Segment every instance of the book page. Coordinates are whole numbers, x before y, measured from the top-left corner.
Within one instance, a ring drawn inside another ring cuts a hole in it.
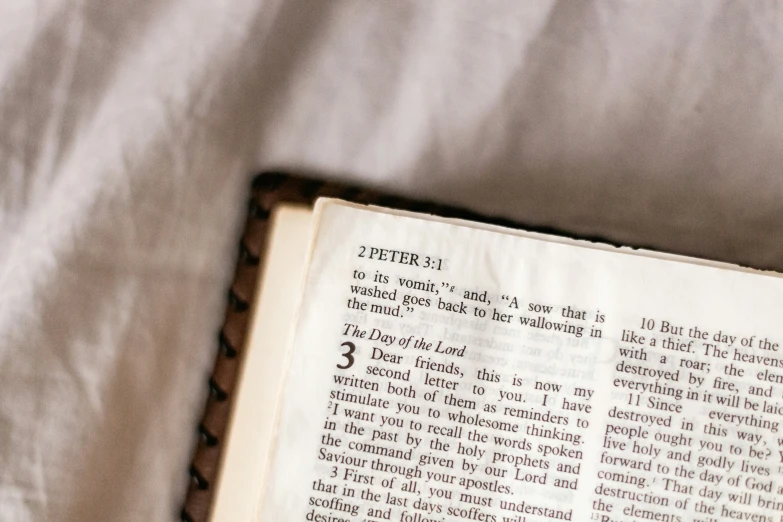
[[[248,488],[248,484],[262,484],[271,446],[279,395],[281,390],[289,340],[298,302],[298,290],[304,275],[312,222],[312,209],[304,206],[284,204],[275,208],[271,215],[269,235],[264,249],[258,290],[255,294],[247,342],[243,349],[244,357],[236,388],[237,394],[227,434],[210,518],[210,522],[225,522],[252,520],[257,509],[261,488]]]
[[[258,520],[441,522],[452,521],[509,522],[564,520],[629,521],[781,520],[783,513],[783,436],[778,429],[783,407],[782,308],[783,280],[775,275],[708,266],[677,259],[664,259],[519,235],[512,232],[325,202],[316,207],[318,226],[300,308],[271,467]]]

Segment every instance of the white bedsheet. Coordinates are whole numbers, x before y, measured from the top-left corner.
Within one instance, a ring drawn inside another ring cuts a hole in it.
[[[249,1],[137,0],[132,2],[11,0],[0,3],[0,521],[164,521],[177,517],[204,389],[232,268],[250,171],[271,166],[298,168],[576,232],[738,262],[783,268],[783,65],[783,8],[771,2],[408,0]]]

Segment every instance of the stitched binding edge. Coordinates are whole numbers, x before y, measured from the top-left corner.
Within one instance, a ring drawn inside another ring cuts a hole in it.
[[[190,478],[186,499],[180,513],[180,520],[184,522],[200,522],[208,519],[213,493],[213,480],[217,475],[223,437],[225,433],[238,364],[237,358],[242,349],[250,307],[250,299],[253,294],[260,257],[260,251],[266,236],[265,222],[269,220],[271,208],[265,208],[257,196],[273,190],[286,178],[280,174],[259,175],[252,184],[253,191],[248,206],[246,226],[239,244],[237,267],[233,282],[227,293],[227,307],[225,319],[217,337],[218,352],[212,374],[208,381],[209,394],[203,416],[197,427],[198,436],[196,448],[188,471]],[[251,284],[251,288],[242,288],[243,292],[239,292],[239,287]]]

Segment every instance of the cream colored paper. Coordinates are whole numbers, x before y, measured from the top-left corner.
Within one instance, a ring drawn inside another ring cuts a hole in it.
[[[325,202],[317,208],[319,224],[295,336],[275,451],[259,520],[385,520],[409,522],[428,520],[549,520],[607,520],[658,517],[662,520],[731,517],[734,512],[772,516],[783,506],[775,503],[779,478],[777,414],[744,409],[745,399],[761,408],[782,402],[779,383],[768,380],[779,364],[781,279],[777,277],[724,267],[706,266],[681,258],[665,259],[521,235],[490,227],[476,227]],[[412,349],[401,344],[408,337],[465,349],[461,356]],[[421,359],[460,366],[456,376],[420,368]],[[351,286],[378,287],[379,292],[398,290],[395,299],[358,295]],[[388,401],[388,408],[359,405],[344,393]],[[351,324],[387,335],[386,340],[352,336]],[[388,261],[392,251],[418,255],[418,265]],[[467,315],[438,309],[438,299],[467,306]],[[387,249],[387,261],[358,257],[363,249]],[[377,392],[336,381],[348,377],[379,385]],[[348,309],[351,298],[392,312]],[[430,306],[403,306],[404,295],[431,299]],[[417,398],[389,394],[388,385],[413,388]],[[399,278],[415,280],[438,293],[401,287]],[[371,373],[373,368],[409,375],[407,380]],[[642,369],[653,378],[617,369],[620,363]],[[450,416],[480,416],[485,425],[470,424]],[[740,400],[740,407],[716,404],[717,397]],[[383,425],[383,416],[402,419],[403,427]],[[347,417],[346,410],[374,415],[372,420]],[[364,435],[345,432],[348,423],[365,428]],[[518,440],[516,449],[496,440],[495,436]],[[497,377],[499,383],[478,379],[480,370]],[[432,383],[433,375],[451,383],[452,390]],[[451,475],[451,484],[440,481],[427,472]],[[651,471],[617,464],[636,460]],[[421,471],[421,479],[405,477],[404,469]],[[751,385],[765,393],[770,386],[770,398],[752,394]],[[349,363],[346,353],[355,357],[353,365],[344,371],[336,366]],[[472,479],[481,484],[470,489],[458,482]],[[608,417],[611,409],[622,411],[625,418]],[[377,431],[395,439],[371,440]],[[468,430],[487,439],[469,441]],[[517,424],[518,432],[502,431],[507,424]],[[674,437],[689,438],[689,443],[673,444]],[[378,457],[387,471],[372,468]],[[350,354],[344,342],[353,342],[357,350]],[[632,359],[643,348],[647,360]],[[428,503],[427,509],[413,507],[415,501]],[[417,414],[397,410],[418,406]],[[470,456],[468,445],[484,452]],[[361,499],[366,491],[380,500]],[[376,281],[378,274],[390,278],[388,283]],[[372,359],[379,349],[388,357]],[[452,496],[438,498],[436,488]],[[459,436],[446,434],[461,426]],[[402,483],[417,489],[403,492]],[[436,503],[442,511],[427,512]],[[432,402],[425,395],[437,391]],[[401,317],[392,314],[399,304]]]
[[[282,206],[273,211],[271,228],[256,296],[244,363],[236,387],[237,396],[227,437],[223,444],[224,453],[211,518],[212,522],[254,520],[273,442],[274,426],[289,341],[307,256],[312,210],[306,207]]]

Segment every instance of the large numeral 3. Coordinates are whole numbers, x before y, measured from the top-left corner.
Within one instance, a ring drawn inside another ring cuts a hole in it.
[[[354,363],[354,357],[352,354],[356,351],[356,346],[352,342],[346,341],[341,344],[341,346],[347,346],[349,350],[341,355],[347,359],[347,363],[344,365],[337,364],[337,368],[343,369],[347,369],[351,367]]]

